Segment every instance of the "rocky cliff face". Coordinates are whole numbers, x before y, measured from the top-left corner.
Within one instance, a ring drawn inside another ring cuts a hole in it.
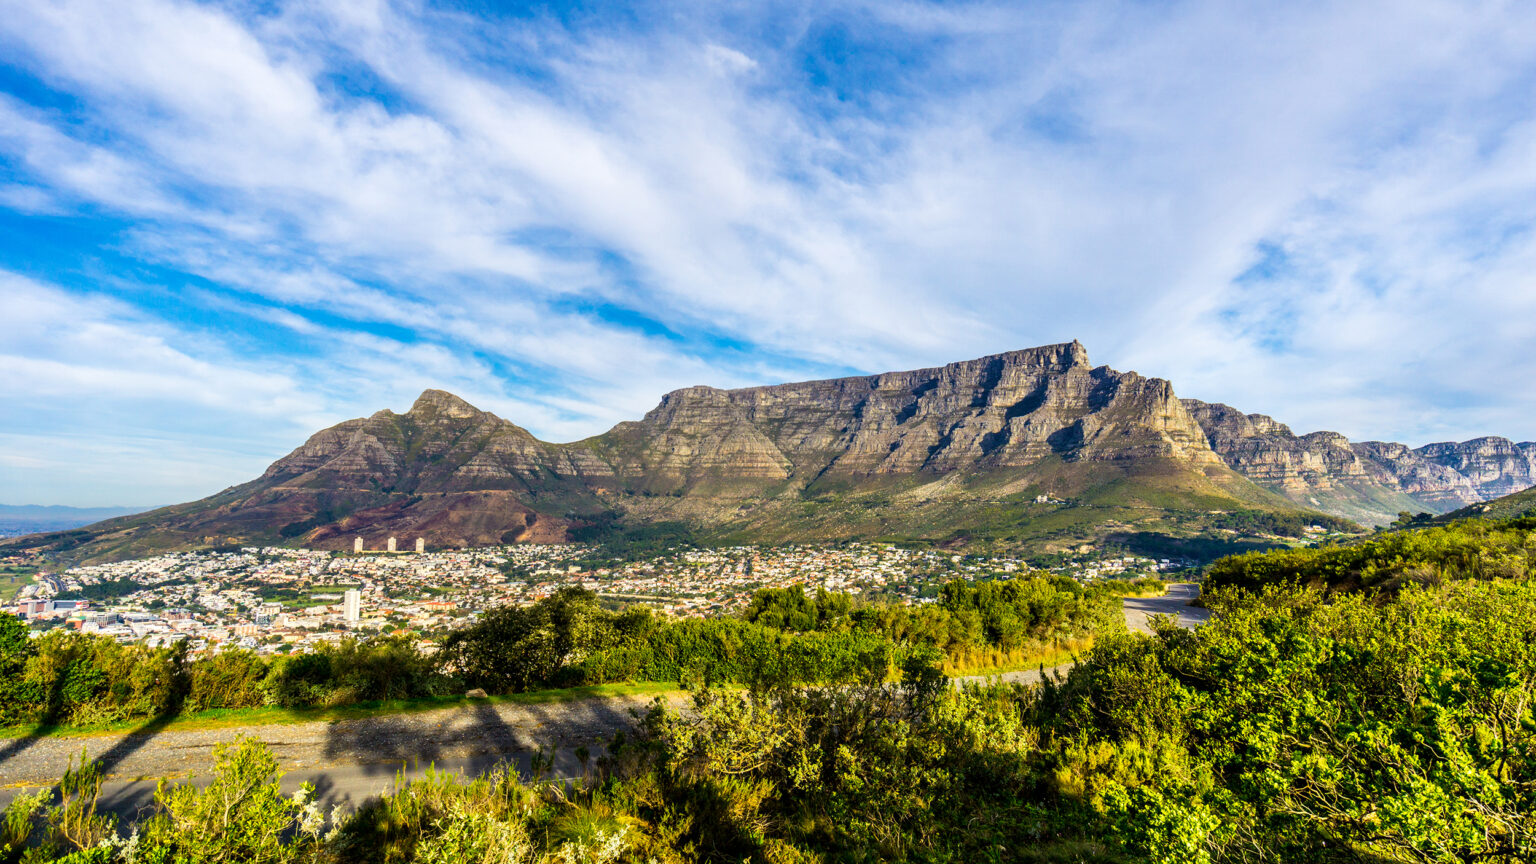
[[[766,484],[859,479],[886,475],[937,474],[1026,466],[1053,455],[1069,460],[1109,461],[1165,457],[1202,467],[1223,465],[1167,381],[1092,366],[1082,345],[1074,343],[1003,354],[931,369],[726,391],[700,386],[672,392],[641,421],[623,424],[591,443],[617,474],[650,491],[749,489]]]
[[[372,546],[388,536],[425,537],[431,546],[560,540],[574,523],[616,510],[632,520],[684,520],[749,532],[771,525],[774,538],[793,539],[814,524],[818,537],[885,536],[887,531],[963,531],[974,519],[1014,519],[1041,489],[1093,503],[1078,514],[1083,525],[1098,519],[1121,530],[1164,513],[1201,514],[1241,508],[1309,508],[1372,522],[1389,521],[1399,510],[1450,509],[1534,482],[1536,446],[1492,438],[1413,449],[1385,442],[1354,444],[1330,431],[1298,436],[1270,417],[1176,397],[1169,382],[1091,364],[1082,344],[1071,342],[919,370],[731,390],[694,386],[667,394],[647,416],[585,441],[553,445],[444,391],[426,390],[405,414],[383,411],[321,430],[254,480],[203,500],[92,526],[81,549],[97,558],[229,542],[291,542],[322,548],[348,548],[356,535]]]
[[[1447,442],[1431,444],[1414,451],[1423,459],[1450,469],[1467,478],[1484,500],[1514,493],[1536,485],[1536,447],[1529,443],[1518,445],[1508,439],[1497,437],[1484,437],[1460,443]]]
[[[1418,504],[1438,512],[1452,510],[1484,499],[1484,495],[1472,480],[1454,469],[1425,458],[1421,453],[1402,444],[1387,442],[1362,442],[1352,446],[1364,458],[1378,465],[1391,474],[1398,487]]]
[[[1184,399],[1185,406],[1203,427],[1211,446],[1234,470],[1295,502],[1378,525],[1392,520],[1400,510],[1445,512],[1536,485],[1536,464],[1532,460],[1533,448],[1500,438],[1483,438],[1461,443],[1432,444],[1416,449],[1390,442],[1353,443],[1335,432],[1316,432],[1297,437],[1289,428],[1264,415],[1247,415],[1229,406]]]
[[[1299,494],[1321,489],[1332,489],[1341,479],[1360,479],[1370,476],[1370,470],[1342,436],[1326,432],[1297,437],[1287,426],[1261,414],[1245,414],[1230,406],[1185,399],[1184,406],[1202,427],[1213,449],[1232,467],[1251,479],[1289,494]]]

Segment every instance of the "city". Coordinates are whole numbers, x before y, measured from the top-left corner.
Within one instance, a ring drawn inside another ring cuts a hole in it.
[[[264,654],[293,652],[323,642],[382,633],[412,635],[429,651],[436,637],[499,604],[531,604],[567,586],[585,587],[612,605],[643,604],[664,615],[691,617],[727,614],[744,608],[757,589],[799,586],[807,591],[827,590],[909,604],[929,601],[945,581],[957,578],[984,580],[1029,570],[1019,558],[969,555],[872,543],[832,545],[742,546],[712,549],[681,548],[638,561],[604,561],[593,547],[578,544],[497,546],[463,550],[347,553],[274,547],[205,552],[182,552],[129,561],[77,567],[53,574],[41,569],[17,592],[13,611],[31,624],[35,633],[58,626],[154,647],[187,640],[190,649],[242,648]],[[1109,553],[1059,565],[1050,571],[1085,581],[1159,574],[1183,569],[1188,562]]]

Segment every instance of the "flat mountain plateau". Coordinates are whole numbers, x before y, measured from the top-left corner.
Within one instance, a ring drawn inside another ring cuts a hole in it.
[[[1168,381],[1092,365],[1082,344],[1074,342],[994,355],[935,368],[731,390],[699,386],[670,392],[645,416],[583,441],[556,445],[443,391],[427,390],[403,415],[387,410],[321,430],[257,478],[206,498],[68,531],[12,539],[0,548],[47,552],[64,561],[111,561],[169,550],[258,543],[347,550],[360,535],[370,548],[383,548],[385,537],[424,538],[432,548],[577,539],[684,537],[713,543],[885,539],[957,545],[1002,543],[1048,553],[1106,541],[1154,552],[1233,546],[1234,538],[1339,517],[1369,524],[1384,524],[1403,510],[1446,512],[1536,484],[1536,444],[1488,438],[1416,448],[1381,442],[1353,443],[1331,431],[1298,436],[1270,417],[1177,397]]]

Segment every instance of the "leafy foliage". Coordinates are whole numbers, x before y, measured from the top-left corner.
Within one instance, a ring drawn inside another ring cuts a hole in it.
[[[30,723],[41,726],[75,726],[173,716],[183,711],[275,705],[296,707],[344,705],[362,701],[430,696],[456,689],[458,682],[443,675],[412,643],[401,639],[349,640],[319,646],[312,652],[266,660],[252,653],[238,650],[189,656],[183,642],[167,649],[120,644],[110,639],[64,631],[52,631],[35,640],[27,640],[25,627],[13,616],[0,615],[0,698],[0,719],[9,724]]]
[[[204,791],[162,783],[157,814],[131,839],[96,840],[103,861],[230,861],[804,862],[815,861],[1232,862],[1523,862],[1536,854],[1536,585],[1525,579],[1462,579],[1431,586],[1408,585],[1388,599],[1286,586],[1213,594],[1211,622],[1191,632],[1161,621],[1151,634],[1104,635],[1071,674],[1038,687],[951,688],[934,669],[944,654],[931,647],[907,653],[900,684],[890,685],[879,665],[837,687],[776,686],[745,691],[698,688],[687,711],[658,702],[632,735],[619,737],[584,779],[551,783],[524,781],[501,769],[471,781],[438,774],[404,783],[353,816],[336,815],[328,832],[312,801],[283,799],[275,792],[275,763],[251,740],[224,747],[216,780]],[[6,817],[6,845],[31,832],[33,845],[62,855],[99,835],[51,827],[92,813],[89,773],[71,805],[19,800]],[[954,613],[1021,608],[1030,591],[1002,586],[954,597]],[[784,633],[783,638],[859,636],[850,629]]]
[[[1527,518],[1505,522],[1466,520],[1444,526],[1384,533],[1349,545],[1271,551],[1231,557],[1214,563],[1207,572],[1206,585],[1211,588],[1237,587],[1256,589],[1275,584],[1301,585],[1331,591],[1366,589],[1394,590],[1408,583],[1432,584],[1448,579],[1527,578],[1536,568],[1536,519]]]
[[[984,650],[1023,651],[1086,638],[1122,627],[1117,599],[1110,589],[1086,589],[1069,579],[1022,578],[971,585],[961,579],[946,584],[939,604],[911,607],[880,603],[856,604],[849,595],[821,592],[808,596],[798,588],[764,589],[756,594],[742,617],[667,620],[636,607],[613,613],[602,608],[593,593],[570,587],[535,605],[491,609],[475,625],[453,632],[444,643],[443,665],[472,685],[496,692],[630,680],[752,684],[761,688],[816,683],[845,683],[869,677],[886,678],[914,651],[931,648],[958,662]]]
[[[1242,534],[1270,534],[1285,537],[1303,537],[1308,528],[1314,525],[1328,530],[1349,533],[1361,533],[1364,529],[1353,521],[1322,513],[1310,512],[1280,512],[1260,510],[1234,510],[1216,516],[1210,521],[1213,527],[1232,530]]]

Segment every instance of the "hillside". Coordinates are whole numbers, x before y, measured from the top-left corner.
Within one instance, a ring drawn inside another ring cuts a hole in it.
[[[1511,519],[1536,515],[1536,486],[1486,502],[1470,505],[1442,516],[1436,521],[1453,521],[1466,518],[1479,517],[1495,520]]]
[[[1118,534],[1190,535],[1206,530],[1215,516],[1236,511],[1295,514],[1302,508],[1238,475],[1211,447],[1205,431],[1166,381],[1094,365],[1075,341],[920,370],[732,390],[695,386],[670,393],[646,416],[584,441],[553,445],[444,391],[428,390],[403,415],[385,410],[320,431],[255,479],[202,500],[11,543],[10,548],[47,549],[69,560],[108,560],[170,549],[253,543],[284,543],[347,550],[358,535],[375,549],[388,537],[423,538],[434,547],[561,540],[576,533],[673,525],[703,540],[765,541],[870,537],[963,543],[995,540],[1053,550]]]

